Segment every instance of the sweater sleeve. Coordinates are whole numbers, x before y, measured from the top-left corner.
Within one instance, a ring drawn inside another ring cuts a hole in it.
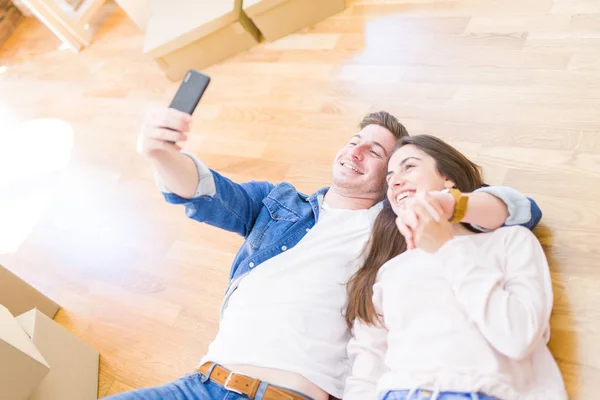
[[[377,396],[376,389],[377,383],[381,377],[387,370],[384,360],[387,347],[387,330],[380,321],[377,325],[368,325],[361,321],[356,320],[353,326],[353,336],[348,345],[348,354],[352,364],[352,368],[351,375],[347,378],[343,400],[376,400]],[[380,288],[375,284],[373,299],[376,311],[380,309]]]
[[[446,276],[451,283],[456,296],[470,317],[476,324],[489,343],[498,351],[508,357],[519,360],[528,356],[531,351],[546,335],[549,329],[549,320],[552,308],[553,298],[549,269],[545,255],[536,237],[527,229],[520,227],[502,228],[506,256],[502,259],[498,258],[493,265],[484,265],[478,261],[484,259],[480,253],[480,249],[466,236],[456,238],[446,243],[436,254],[444,266]]]

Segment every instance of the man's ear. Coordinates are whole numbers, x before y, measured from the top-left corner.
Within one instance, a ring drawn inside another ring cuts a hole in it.
[[[451,180],[447,178],[446,178],[444,183],[444,187],[447,189],[455,188],[456,187],[455,183]]]

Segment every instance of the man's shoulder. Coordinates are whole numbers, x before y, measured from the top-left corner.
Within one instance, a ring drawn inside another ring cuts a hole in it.
[[[298,197],[304,200],[308,201],[309,199],[316,198],[323,195],[328,191],[328,187],[324,187],[311,194],[307,194],[298,190],[292,183],[283,181],[277,183],[273,185],[273,189],[269,192],[269,197],[282,197],[289,196]]]
[[[323,188],[309,195],[299,191],[294,185],[288,182],[278,182],[267,195],[263,200],[263,204],[267,207],[275,219],[287,219],[283,216],[288,215],[290,221],[296,220],[298,217],[312,215],[313,213],[312,209],[320,204],[319,196],[322,196],[327,190],[327,188]]]

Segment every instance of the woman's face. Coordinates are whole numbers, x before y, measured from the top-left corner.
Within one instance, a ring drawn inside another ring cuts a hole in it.
[[[453,182],[440,175],[437,169],[435,160],[430,156],[413,145],[404,145],[393,154],[389,160],[388,167],[387,181],[388,185],[387,197],[392,205],[399,204],[408,197],[412,196],[417,192],[440,191],[454,186]]]

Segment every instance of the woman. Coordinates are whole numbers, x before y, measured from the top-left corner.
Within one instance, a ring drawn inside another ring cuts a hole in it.
[[[483,184],[479,168],[455,149],[435,137],[423,135],[403,138],[389,162],[387,202],[375,223],[369,244],[365,263],[349,282],[349,301],[346,317],[355,334],[347,350],[353,362],[352,376],[348,377],[344,400],[360,399],[407,400],[413,399],[548,400],[567,398],[560,372],[547,346],[550,331],[549,322],[553,300],[551,281],[547,261],[539,242],[529,230],[518,226],[501,228],[493,232],[476,234],[460,223],[452,223],[436,217],[443,212],[437,207],[417,207],[418,228],[413,230],[416,249],[407,251],[404,239],[395,223],[396,213],[410,197],[433,191],[456,189],[462,192],[471,192]],[[458,200],[460,192],[452,190]]]

